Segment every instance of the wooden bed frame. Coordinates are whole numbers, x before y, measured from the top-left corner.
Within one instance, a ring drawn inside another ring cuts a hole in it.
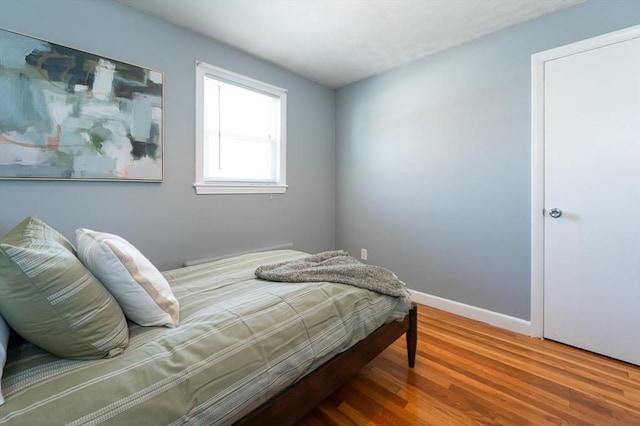
[[[361,341],[346,351],[336,356],[296,383],[238,421],[235,425],[255,425],[276,424],[280,426],[291,425],[301,418],[327,397],[350,379],[363,367],[405,333],[406,339],[409,367],[414,368],[417,344],[417,307],[415,303],[403,320],[385,324]]]

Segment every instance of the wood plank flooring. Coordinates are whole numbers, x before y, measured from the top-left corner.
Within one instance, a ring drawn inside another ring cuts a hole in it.
[[[418,311],[418,348],[415,369],[408,369],[404,338],[398,340],[364,368],[361,372],[323,402],[299,422],[297,426],[340,425],[453,425],[566,425],[629,426],[640,425],[640,367],[614,360],[554,342],[531,338],[421,305]]]

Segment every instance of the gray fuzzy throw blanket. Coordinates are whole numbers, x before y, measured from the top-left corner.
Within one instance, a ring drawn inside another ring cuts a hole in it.
[[[401,297],[409,301],[410,295],[405,284],[392,272],[382,267],[364,264],[349,255],[346,251],[340,250],[336,251],[327,251],[296,260],[260,266],[255,272],[256,276],[265,280],[285,282],[331,282],[347,284],[396,297]]]

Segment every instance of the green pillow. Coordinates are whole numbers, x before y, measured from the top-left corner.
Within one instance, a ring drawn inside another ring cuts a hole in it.
[[[35,217],[28,217],[0,240],[0,313],[11,327],[26,339],[59,357],[78,359],[93,359],[110,357],[120,354],[128,343],[128,328],[123,312],[115,300],[95,277],[83,266],[70,242],[56,231]]]

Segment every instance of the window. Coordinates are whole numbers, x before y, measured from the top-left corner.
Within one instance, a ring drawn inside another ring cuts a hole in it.
[[[196,68],[196,180],[194,186],[198,194],[261,193],[284,193],[286,189],[286,90],[216,67],[197,61]]]

